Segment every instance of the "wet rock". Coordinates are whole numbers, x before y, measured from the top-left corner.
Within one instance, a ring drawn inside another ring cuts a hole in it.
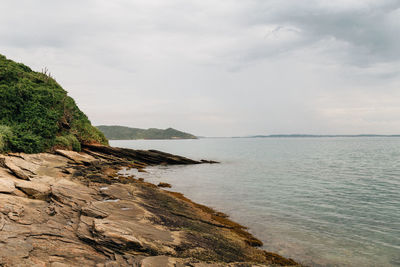
[[[172,186],[170,185],[172,184],[161,182],[156,186],[163,188],[171,188]]]
[[[137,162],[142,163],[153,165],[166,163],[165,164],[179,165],[177,164],[198,164],[202,162],[193,160],[183,157],[159,151],[155,150],[137,150],[121,148],[112,147],[99,145],[84,145],[85,148],[95,152],[99,155],[103,154],[109,157],[115,157],[129,161]]]
[[[220,162],[210,160],[206,160],[202,159],[201,161],[200,159],[201,163],[215,164],[218,164]]]

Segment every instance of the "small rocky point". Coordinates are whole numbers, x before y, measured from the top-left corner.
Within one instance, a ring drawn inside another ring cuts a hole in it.
[[[179,193],[169,192],[135,177],[119,175],[121,168],[135,168],[142,171],[147,165],[168,164],[189,164],[214,163],[207,161],[195,161],[182,157],[153,150],[148,151],[124,149],[97,145],[86,145],[81,153],[57,149],[54,153],[29,154],[15,153],[0,156],[0,266],[98,266],[191,266],[195,267],[218,266],[299,266],[293,261],[255,247],[263,244],[247,232],[244,227],[231,221],[223,214],[189,200]]]

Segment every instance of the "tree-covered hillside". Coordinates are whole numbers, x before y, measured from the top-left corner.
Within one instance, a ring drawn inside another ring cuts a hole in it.
[[[97,128],[93,127],[87,117],[77,106],[72,98],[68,96],[66,91],[52,78],[46,73],[35,72],[25,65],[7,59],[0,54],[0,152],[14,151],[19,152],[34,153],[46,151],[56,147],[71,149],[79,151],[82,143],[96,143],[107,144],[108,142],[104,136]]]
[[[172,128],[164,129],[166,130],[153,128],[147,129],[143,129],[126,127],[122,126],[100,126],[96,127],[101,130],[109,140],[121,140],[144,139],[197,139],[197,137],[191,134],[179,131]]]

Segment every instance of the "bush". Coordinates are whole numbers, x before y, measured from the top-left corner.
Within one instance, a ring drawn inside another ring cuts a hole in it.
[[[56,137],[54,146],[57,148],[59,148],[71,150],[79,152],[81,151],[81,144],[75,136],[71,134],[64,136],[58,136]]]
[[[13,151],[17,152],[34,153],[38,153],[44,151],[44,149],[48,146],[44,139],[39,136],[34,134],[30,132],[24,131],[26,132],[18,132],[11,137],[10,142],[10,150]]]
[[[12,136],[12,132],[10,127],[4,125],[0,125],[0,152],[5,152],[9,150],[9,143]]]
[[[11,132],[11,137],[6,140],[4,136],[0,142],[0,150],[9,149],[13,151],[32,153],[42,152],[51,149],[53,145],[58,145],[62,144],[71,149],[80,151],[80,143],[95,143],[108,144],[107,140],[104,136],[97,128],[93,127],[85,114],[76,106],[75,102],[57,82],[45,73],[34,72],[28,66],[8,60],[0,54],[0,125],[6,125]]]
[[[77,106],[72,98],[68,97],[65,101],[64,110],[64,116],[70,127],[71,127],[70,132],[76,136],[78,140],[82,143],[97,143],[104,144],[108,145],[108,141],[102,132],[92,125],[87,117]]]

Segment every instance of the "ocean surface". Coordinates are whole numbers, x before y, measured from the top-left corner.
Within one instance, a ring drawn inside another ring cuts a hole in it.
[[[264,242],[264,249],[292,258],[302,263],[313,266],[400,266],[400,138],[366,137],[360,138],[220,138],[211,139],[152,141],[146,140],[124,141],[111,141],[111,145],[115,146],[138,149],[156,149],[189,157],[195,159],[219,160],[222,164],[172,167],[153,167],[148,169],[148,173],[134,173],[139,177],[143,177],[147,181],[157,183],[161,181],[173,184],[172,190],[178,191],[195,201],[215,208],[228,214],[234,220],[249,227],[251,233]]]

